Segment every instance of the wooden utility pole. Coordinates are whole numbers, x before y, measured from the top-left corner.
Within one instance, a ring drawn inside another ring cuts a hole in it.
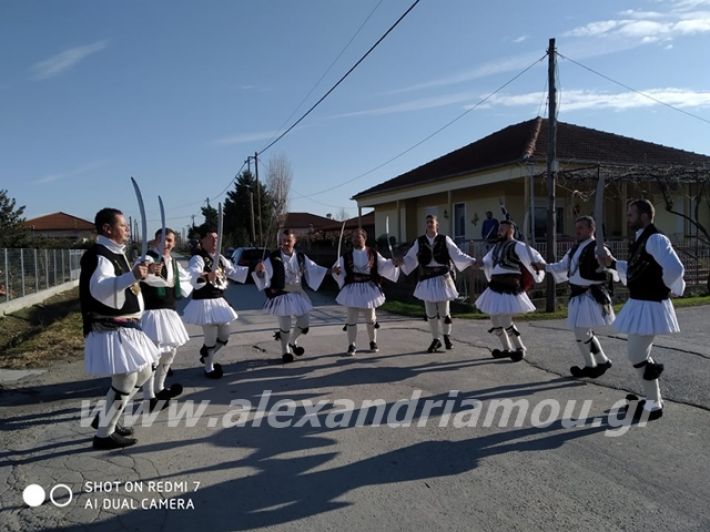
[[[253,192],[249,190],[250,209],[251,231],[251,241],[253,245],[257,245],[256,238],[255,228],[254,207],[254,203]]]
[[[555,75],[556,65],[556,54],[555,39],[549,39],[548,57],[548,85],[549,89],[548,98],[548,134],[547,167],[548,206],[547,217],[547,255],[546,259],[548,263],[556,262],[557,231],[556,186],[557,160],[556,148],[557,132],[556,115],[557,111],[556,92],[556,79]],[[556,310],[556,286],[552,276],[547,276],[546,311],[551,312]]]
[[[259,225],[259,242],[265,244],[263,233],[262,217],[261,202],[261,189],[259,183],[258,160],[258,152],[255,152],[254,156],[255,170],[255,176],[257,200],[257,210]]]

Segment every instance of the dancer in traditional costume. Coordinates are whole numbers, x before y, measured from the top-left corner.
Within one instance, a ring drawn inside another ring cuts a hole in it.
[[[451,272],[452,266],[461,271],[474,264],[477,260],[462,252],[448,236],[438,233],[438,222],[435,215],[426,215],[426,233],[415,240],[402,261],[401,271],[408,276],[414,269],[418,269],[418,281],[413,295],[425,303],[426,318],[429,324],[432,338],[431,343],[427,349],[429,353],[436,352],[442,347],[440,330],[443,334],[443,338],[446,349],[452,349],[453,345],[451,341],[452,323],[450,312],[450,301],[459,297]]]
[[[281,248],[275,251],[263,262],[258,263],[252,275],[258,289],[264,291],[267,298],[264,309],[267,313],[277,317],[279,328],[274,337],[281,342],[283,363],[288,363],[294,361],[294,354],[301,357],[306,350],[296,342],[299,336],[307,334],[309,330],[309,314],[313,305],[303,289],[303,280],[313,290],[318,290],[328,269],[316,264],[303,253],[295,251],[296,237],[292,230],[286,229],[280,235]]]
[[[532,266],[552,274],[555,282],[560,283],[567,281],[570,287],[570,298],[568,308],[567,326],[574,332],[577,345],[582,357],[583,365],[570,367],[570,374],[577,378],[583,377],[596,378],[602,375],[613,365],[604,352],[598,338],[594,333],[594,329],[611,325],[615,318],[611,298],[606,286],[609,280],[606,271],[600,270],[597,256],[595,234],[596,225],[592,216],[581,216],[576,220],[575,229],[577,242],[564,256],[559,262],[548,264],[536,263]],[[619,276],[614,275],[617,281]]]
[[[392,260],[383,258],[375,249],[366,246],[367,233],[362,227],[354,230],[351,237],[353,248],[340,257],[332,269],[332,274],[341,289],[336,299],[337,303],[346,307],[347,311],[345,330],[347,334],[347,356],[355,356],[357,350],[356,341],[359,315],[364,314],[369,340],[369,347],[371,352],[378,352],[377,335],[377,330],[379,326],[376,315],[376,309],[386,301],[381,286],[382,277],[396,283],[399,276],[399,268],[394,265]]]
[[[162,254],[159,246],[148,251],[147,261],[150,274],[140,283],[145,303],[145,311],[141,319],[141,325],[144,331],[160,349],[160,359],[151,378],[143,386],[144,399],[148,399],[151,412],[161,401],[164,409],[169,400],[181,394],[183,389],[181,384],[175,383],[166,388],[165,380],[176,355],[178,348],[188,342],[189,336],[180,317],[176,311],[176,303],[178,299],[189,296],[192,291],[190,276],[171,254],[176,244],[174,229],[166,228]],[[155,234],[156,242],[162,242],[163,229],[159,229]]]
[[[231,322],[237,319],[238,315],[223,296],[228,284],[228,279],[241,283],[245,282],[249,271],[248,267],[235,266],[217,250],[218,235],[215,229],[210,227],[203,227],[200,233],[200,251],[192,257],[188,265],[188,271],[193,289],[191,300],[185,308],[183,314],[183,322],[203,326],[204,342],[200,352],[200,360],[204,365],[205,375],[211,379],[220,379],[223,375],[223,369],[216,359],[218,353],[228,342],[230,333],[229,326]]]
[[[136,264],[132,269],[124,253],[130,230],[122,212],[112,208],[105,208],[96,213],[95,224],[98,235],[95,245],[86,250],[81,259],[80,288],[80,299],[85,341],[85,368],[88,374],[95,376],[111,376],[111,386],[106,396],[104,408],[91,425],[98,430],[93,439],[93,447],[97,449],[115,449],[135,444],[137,440],[131,437],[134,431],[119,424],[119,419],[127,404],[136,392],[152,374],[152,366],[161,356],[153,341],[140,329],[140,318],[144,308],[144,304],[138,281],[147,277],[148,267],[144,264]]]
[[[535,311],[535,307],[526,292],[537,282],[544,280],[545,270],[535,270],[533,263],[545,263],[540,253],[514,238],[515,226],[511,220],[504,220],[499,223],[498,241],[482,260],[485,274],[489,285],[474,303],[477,308],[491,317],[493,327],[488,331],[499,336],[503,349],[494,349],[492,353],[494,358],[510,357],[514,361],[520,361],[526,356],[527,350],[522,341],[520,332],[513,322],[513,315]]]
[[[607,266],[616,270],[621,280],[629,288],[629,298],[614,322],[615,329],[628,335],[628,357],[640,378],[644,398],[640,400],[635,396],[626,396],[633,404],[633,420],[639,420],[646,414],[649,420],[659,419],[663,413],[663,406],[658,379],[664,368],[663,364],[655,362],[651,356],[654,336],[681,332],[670,296],[681,296],[685,288],[684,268],[669,239],[654,226],[655,209],[649,200],[636,200],[629,204],[627,212],[628,225],[635,233],[635,241],[630,245],[628,261],[617,260],[609,253],[600,259]]]

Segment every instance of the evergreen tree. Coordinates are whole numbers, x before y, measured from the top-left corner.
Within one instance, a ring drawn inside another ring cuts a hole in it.
[[[24,224],[25,220],[22,216],[26,206],[16,207],[16,200],[7,196],[7,190],[0,190],[0,247],[21,247],[27,243],[28,235],[28,231]]]
[[[261,181],[257,190],[255,176],[247,169],[237,176],[234,189],[228,192],[224,205],[224,240],[226,245],[241,246],[247,246],[253,244],[257,246],[263,245],[259,233],[258,203],[260,194],[261,208],[261,227],[265,237],[273,223],[273,201],[268,191]],[[251,205],[252,199],[250,191],[253,195],[254,227],[256,235],[252,234]]]

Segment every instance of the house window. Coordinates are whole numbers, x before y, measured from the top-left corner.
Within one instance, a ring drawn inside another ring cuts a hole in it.
[[[465,241],[466,215],[465,202],[454,204],[453,213],[453,226],[454,240],[458,246]]]
[[[547,207],[535,207],[535,240],[542,239],[547,236]],[[556,223],[557,235],[560,235],[564,233],[564,207],[559,207],[558,205],[557,210]]]

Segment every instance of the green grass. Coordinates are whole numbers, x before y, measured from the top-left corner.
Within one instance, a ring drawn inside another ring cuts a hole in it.
[[[83,356],[83,345],[82,322],[79,309],[78,288],[71,290],[53,297],[41,304],[28,307],[10,315],[0,318],[0,367],[15,369],[37,367],[46,367],[53,362],[77,360]]]
[[[423,318],[424,314],[424,304],[420,302],[414,302],[394,301],[388,300],[380,309],[394,314],[417,318]],[[566,298],[558,298],[558,301],[565,301],[564,305],[558,304],[558,310],[551,312],[538,311],[518,316],[516,316],[516,320],[534,320],[565,319],[567,315]],[[710,304],[710,295],[703,295],[701,296],[692,296],[672,299],[675,308],[681,308],[699,306]],[[476,310],[457,310],[457,307],[462,307],[463,305],[454,303],[452,306],[452,315],[457,318],[470,319],[490,319],[488,316]],[[619,304],[614,307],[617,314],[623,305],[623,304]]]

